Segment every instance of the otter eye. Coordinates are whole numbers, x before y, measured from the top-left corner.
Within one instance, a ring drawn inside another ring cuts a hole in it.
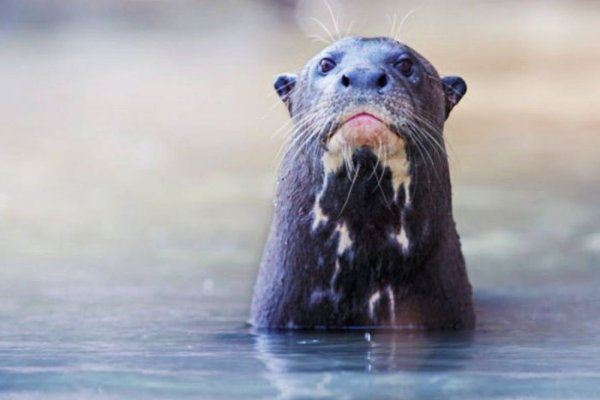
[[[319,69],[322,74],[326,74],[327,73],[334,68],[335,68],[336,64],[333,60],[328,58],[323,58],[319,63]]]
[[[408,77],[413,74],[414,66],[413,62],[409,59],[403,59],[397,62],[396,61],[395,67],[401,74],[407,77]]]

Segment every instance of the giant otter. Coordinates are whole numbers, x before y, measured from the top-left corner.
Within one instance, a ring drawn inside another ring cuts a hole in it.
[[[390,38],[348,37],[333,43],[306,64],[298,75],[282,74],[274,82],[275,89],[288,108],[294,127],[279,170],[274,216],[254,291],[250,323],[259,328],[331,328],[372,327],[434,329],[471,329],[475,322],[471,290],[452,211],[450,176],[443,135],[443,125],[450,112],[466,92],[466,83],[459,77],[440,77],[434,68],[423,56],[404,44]]]

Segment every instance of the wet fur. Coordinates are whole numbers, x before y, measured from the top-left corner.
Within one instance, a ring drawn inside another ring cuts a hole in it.
[[[450,178],[442,134],[443,123],[453,105],[448,106],[449,92],[431,65],[415,52],[425,71],[417,93],[406,91],[387,98],[353,98],[350,104],[339,99],[334,102],[313,85],[310,75],[311,60],[303,70],[293,88],[283,96],[296,126],[281,164],[278,180],[275,212],[256,285],[251,314],[251,323],[258,327],[281,328],[335,328],[365,326],[386,326],[431,329],[467,329],[473,327],[475,319],[471,299],[471,291],[452,214]],[[361,102],[376,105],[394,116],[399,125],[394,128],[406,135],[404,149],[409,167],[407,184],[393,188],[393,174],[382,153],[364,147],[344,154],[344,161],[336,170],[327,169],[323,161],[326,150],[324,143],[329,134],[336,129],[336,115]],[[353,244],[338,254],[344,228]],[[402,229],[405,233],[409,244],[405,250],[395,237]],[[315,201],[327,218],[315,223]],[[387,46],[392,39],[382,39],[380,44]],[[325,111],[315,112],[319,107]]]

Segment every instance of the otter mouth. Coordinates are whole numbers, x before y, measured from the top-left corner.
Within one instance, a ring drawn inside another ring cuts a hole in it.
[[[371,110],[357,110],[345,114],[340,120],[337,127],[327,138],[327,143],[332,147],[348,146],[351,148],[359,148],[364,147],[373,148],[377,148],[381,146],[387,146],[399,140],[403,140],[401,136],[393,130],[387,120],[382,114],[374,112]]]
[[[373,120],[374,121],[379,121],[380,123],[384,123],[382,119],[368,112],[360,112],[346,119],[343,123],[348,123],[348,122],[357,120],[361,122],[362,123]]]

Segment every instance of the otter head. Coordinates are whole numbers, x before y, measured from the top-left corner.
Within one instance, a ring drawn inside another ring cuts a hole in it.
[[[409,47],[391,38],[373,38],[351,37],[339,40],[326,48],[304,66],[299,75],[286,73],[278,76],[274,83],[275,89],[288,108],[294,124],[294,131],[291,148],[301,152],[313,147],[330,158],[344,159],[347,165],[357,150],[367,148],[380,159],[389,160],[410,146],[424,159],[444,150],[442,131],[444,120],[466,92],[466,83],[459,77],[440,77],[434,68],[425,58]]]

